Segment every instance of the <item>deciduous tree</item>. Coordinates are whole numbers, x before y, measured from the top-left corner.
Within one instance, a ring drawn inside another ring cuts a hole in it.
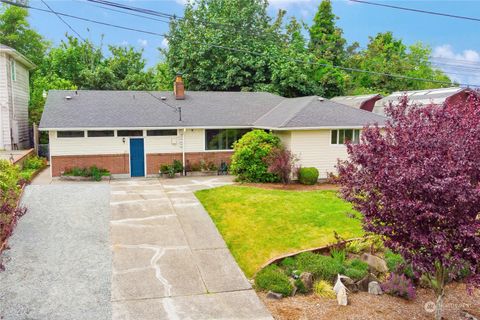
[[[445,286],[448,281],[457,278],[460,270],[467,269],[470,275],[468,279],[471,285],[480,286],[480,165],[480,100],[473,94],[467,103],[447,104],[440,106],[410,106],[406,98],[402,99],[397,107],[391,106],[386,110],[391,119],[383,130],[376,126],[367,128],[363,131],[360,144],[347,146],[349,160],[339,163],[339,179],[341,186],[341,195],[363,214],[363,225],[366,230],[386,237],[385,245],[395,251],[401,253],[417,272],[429,275],[437,297],[436,319],[441,318]]]

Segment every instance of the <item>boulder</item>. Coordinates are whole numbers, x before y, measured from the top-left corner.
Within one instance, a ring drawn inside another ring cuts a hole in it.
[[[348,299],[346,289],[347,288],[343,287],[342,288],[341,287],[337,293],[337,299],[338,305],[346,306],[348,303]]]
[[[379,295],[383,294],[383,292],[378,282],[376,281],[371,281],[368,285],[368,293],[370,294]]]
[[[388,268],[385,261],[381,258],[377,256],[367,253],[363,253],[361,257],[361,261],[362,260],[368,264],[370,268],[370,270],[379,273],[384,273],[388,272]]]
[[[354,280],[346,276],[342,276],[344,275],[340,276],[339,277],[340,281],[343,283],[349,292],[358,292],[358,288],[357,285]]]
[[[282,294],[270,291],[268,292],[266,297],[270,299],[274,299],[278,300],[283,298],[283,295]]]
[[[308,272],[302,272],[300,275],[300,279],[304,285],[306,290],[309,291],[311,291],[313,287],[313,277],[312,273]]]
[[[375,274],[370,273],[360,280],[356,282],[356,285],[359,291],[368,292],[368,287],[370,282],[374,281],[379,282],[378,278],[374,275]]]

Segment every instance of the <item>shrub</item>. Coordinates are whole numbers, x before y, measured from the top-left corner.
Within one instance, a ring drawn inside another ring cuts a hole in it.
[[[296,261],[295,258],[291,257],[287,257],[281,261],[280,266],[285,269],[286,273],[290,275],[291,273],[292,275],[293,271],[297,269]]]
[[[311,272],[315,278],[328,281],[334,281],[338,273],[343,273],[344,269],[343,265],[339,262],[329,256],[325,256],[320,254],[316,254],[309,252],[298,254],[297,259],[297,263],[298,269],[302,271]]]
[[[411,280],[404,275],[403,274],[399,275],[395,273],[391,273],[385,282],[380,286],[385,293],[403,298],[410,300],[414,299],[416,295],[415,289],[413,285]]]
[[[330,253],[333,259],[341,264],[345,264],[344,263],[346,259],[346,254],[345,250],[332,249]]]
[[[23,164],[23,170],[37,170],[42,168],[46,165],[46,161],[45,158],[40,157],[36,156],[30,156],[26,158]]]
[[[163,174],[167,174],[167,173],[169,170],[169,165],[167,164],[161,164],[160,167],[160,172]]]
[[[12,164],[6,160],[0,160],[0,189],[6,192],[9,191],[19,191],[19,186],[18,184],[20,180],[20,170],[18,166]]]
[[[297,289],[297,292],[304,294],[308,293],[309,290],[308,290],[303,282],[299,277],[298,279],[296,279],[294,283]]]
[[[298,178],[300,183],[306,185],[314,185],[318,182],[319,173],[317,169],[313,167],[306,167],[304,168],[300,168],[298,171]]]
[[[358,259],[352,259],[354,260],[349,260],[345,265],[345,269],[344,274],[354,280],[359,280],[366,276],[368,273],[369,267],[367,263]]]
[[[394,253],[394,252],[389,249],[384,253],[384,259],[390,272],[395,273],[404,274],[408,277],[413,279],[415,277],[411,266],[406,264],[406,263],[403,257],[399,254]]]
[[[177,160],[173,160],[173,168],[175,172],[175,173],[179,173],[183,172],[183,166],[181,161]]]
[[[201,171],[201,168],[200,163],[194,163],[190,165],[190,171],[194,172]]]
[[[369,248],[369,244],[363,240],[354,240],[354,241],[347,242],[345,247],[347,252],[357,254],[368,250]]]
[[[288,150],[284,148],[274,148],[271,152],[266,158],[265,160],[268,165],[268,172],[277,175],[282,183],[286,184],[290,183],[291,179],[291,175],[294,169],[297,158]]]
[[[99,168],[96,166],[92,166],[89,168],[82,168],[74,167],[64,172],[63,175],[68,176],[73,176],[90,177],[95,181],[100,181],[103,176],[108,176],[111,174],[110,173],[107,169]]]
[[[208,172],[209,171],[217,171],[218,169],[218,167],[214,164],[216,163],[210,162],[207,165]]]
[[[241,139],[234,143],[234,152],[231,163],[230,168],[231,173],[238,176],[238,181],[255,182],[276,182],[280,180],[277,175],[268,171],[268,166],[265,162],[265,160],[270,154],[273,149],[281,147],[280,139],[272,133],[268,133],[262,130],[254,130],[245,134]]]
[[[326,281],[322,280],[318,281],[316,281],[313,286],[313,290],[316,295],[320,297],[333,299],[337,296],[336,295],[331,284]]]
[[[271,291],[282,294],[285,296],[290,296],[293,290],[293,287],[289,280],[289,278],[278,266],[274,265],[270,265],[258,272],[255,278],[255,284],[257,288],[266,291]]]
[[[10,236],[16,223],[17,219],[25,213],[26,209],[22,207],[16,207],[16,203],[19,196],[15,190],[4,191],[0,189],[0,245]]]

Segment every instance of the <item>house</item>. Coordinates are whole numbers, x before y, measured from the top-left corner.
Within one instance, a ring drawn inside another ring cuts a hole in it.
[[[430,104],[441,105],[445,102],[455,103],[466,100],[469,94],[475,91],[471,90],[473,89],[457,87],[453,87],[449,88],[445,88],[421,90],[409,91],[401,91],[392,93],[392,94],[381,99],[376,102],[374,107],[373,112],[380,115],[385,115],[384,108],[390,104],[388,103],[398,104],[400,98],[406,95],[409,99],[409,103],[421,105],[428,105]]]
[[[29,98],[29,71],[33,69],[35,65],[20,53],[13,49],[5,45],[0,44],[0,141],[0,150],[8,150],[23,149],[29,146],[28,112]]]
[[[335,102],[350,106],[356,108],[372,112],[376,102],[383,97],[379,94],[370,94],[366,95],[346,96],[340,96],[330,99]]]
[[[358,141],[361,129],[366,125],[375,123],[382,124],[385,118],[375,114],[333,102],[317,96],[294,98],[284,98],[273,94],[261,92],[185,92],[181,78],[177,76],[174,92],[118,91],[49,91],[39,129],[49,133],[51,174],[56,177],[71,167],[88,167],[94,165],[108,169],[113,175],[129,177],[158,174],[161,164],[170,164],[175,159],[186,163],[213,162],[218,166],[222,161],[229,162],[232,152],[232,144],[248,131],[255,128],[273,131],[299,159],[299,165],[317,167],[322,178],[327,177],[327,173],[335,171],[337,159],[346,157],[345,140]]]

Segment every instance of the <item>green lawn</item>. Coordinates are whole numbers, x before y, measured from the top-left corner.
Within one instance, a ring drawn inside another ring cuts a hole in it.
[[[253,187],[235,186],[225,186],[212,189],[197,191],[196,195],[209,213],[226,242],[233,255],[249,279],[266,262],[272,258],[298,250],[321,246],[334,242],[334,230],[345,239],[361,236],[363,232],[359,220],[348,217],[348,213],[354,212],[350,205],[336,196],[336,191],[327,190],[311,191],[297,191],[267,190]]]

